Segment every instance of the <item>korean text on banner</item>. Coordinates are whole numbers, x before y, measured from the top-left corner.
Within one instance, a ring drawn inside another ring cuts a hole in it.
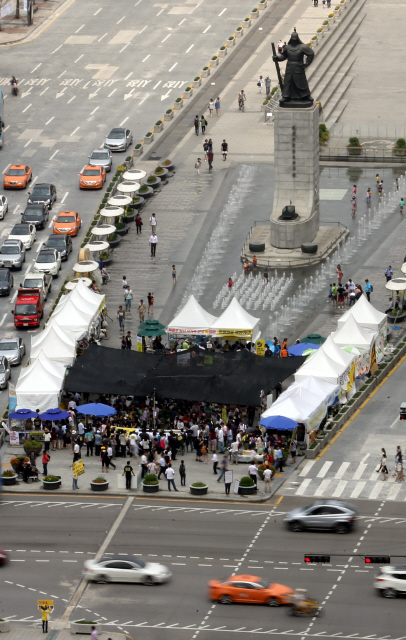
[[[261,339],[258,339],[256,345],[256,355],[263,356],[265,355],[265,349],[266,341]]]
[[[78,460],[72,464],[72,468],[75,479],[76,478],[81,475],[85,473],[84,465],[82,460],[80,459]]]

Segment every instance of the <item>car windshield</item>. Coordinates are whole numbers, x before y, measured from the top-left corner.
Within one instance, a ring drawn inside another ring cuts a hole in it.
[[[55,262],[55,256],[52,254],[48,254],[46,253],[42,254],[40,253],[37,259],[37,263],[51,263]]]
[[[124,131],[114,130],[112,130],[108,136],[108,138],[113,139],[120,139],[125,138],[125,134]]]
[[[7,175],[12,176],[24,176],[25,174],[25,173],[24,169],[10,169],[7,174]]]
[[[46,242],[46,246],[55,247],[65,247],[66,245],[65,236],[54,236],[49,238]]]
[[[32,211],[24,213],[24,219],[29,220],[39,220],[43,218],[43,213],[40,211]]]
[[[17,245],[5,246],[3,245],[0,250],[0,253],[3,254],[11,255],[15,255],[20,253],[19,247]]]
[[[9,279],[9,274],[7,270],[3,271],[4,270],[0,271],[0,281],[8,281]]]
[[[16,343],[14,342],[4,342],[0,343],[0,351],[13,351],[17,349],[18,348]]]
[[[0,373],[5,373],[5,368],[3,364],[0,364]]]
[[[15,310],[15,315],[19,316],[26,315],[35,315],[36,313],[36,305],[34,304],[17,304]]]
[[[39,288],[41,289],[44,285],[43,279],[41,278],[30,278],[24,282],[25,289],[26,288]]]
[[[60,223],[72,223],[75,221],[75,217],[73,216],[60,215],[59,217],[58,215],[57,222]]]
[[[10,235],[24,235],[22,236],[28,235],[30,234],[29,227],[27,226],[20,226],[18,225],[13,228]]]
[[[98,159],[102,160],[109,159],[109,154],[105,152],[93,152],[91,156],[91,159],[94,160]]]
[[[258,585],[259,585],[263,588],[269,588],[270,584],[269,582],[263,579],[258,581]]]
[[[93,170],[88,169],[86,170],[84,170],[83,173],[84,176],[96,176],[100,175],[100,171],[96,169],[91,169]]]
[[[33,191],[31,195],[35,197],[36,196],[45,196],[49,195],[50,191],[49,187],[34,187]]]
[[[136,559],[131,561],[137,566],[141,568],[144,568],[146,563],[141,560]]]

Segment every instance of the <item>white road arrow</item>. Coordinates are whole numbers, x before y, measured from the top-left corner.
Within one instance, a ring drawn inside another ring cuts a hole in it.
[[[167,98],[169,97],[170,93],[172,90],[173,89],[169,89],[167,93],[167,94],[161,96],[161,101],[162,101]]]
[[[129,93],[124,95],[124,100],[126,100],[131,97],[132,97],[133,91],[134,93],[134,87]]]
[[[67,87],[64,87],[64,88],[61,92],[56,94],[56,99],[57,99],[64,95],[65,91],[66,91]]]
[[[32,89],[32,87],[30,87],[27,91],[22,93],[21,95],[21,99],[22,98],[30,94]]]
[[[97,94],[100,89],[99,87],[94,93],[89,94],[89,99],[90,99],[97,95]]]

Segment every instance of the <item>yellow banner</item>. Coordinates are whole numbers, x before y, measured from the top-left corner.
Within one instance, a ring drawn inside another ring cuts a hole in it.
[[[37,600],[37,605],[39,609],[43,607],[52,608],[53,610],[54,606],[54,601],[52,600]]]
[[[222,420],[225,425],[227,422],[227,412],[226,407],[223,407],[222,410]]]
[[[76,478],[81,475],[85,473],[84,465],[82,460],[80,459],[78,460],[72,464],[72,468],[75,479]]]
[[[142,336],[137,336],[137,352],[143,352]]]
[[[218,329],[216,332],[216,336],[229,336],[248,337],[252,337],[252,329],[243,329],[239,330],[233,329]]]
[[[257,340],[256,347],[256,354],[262,356],[266,355],[265,354],[265,349],[266,341],[264,340]]]

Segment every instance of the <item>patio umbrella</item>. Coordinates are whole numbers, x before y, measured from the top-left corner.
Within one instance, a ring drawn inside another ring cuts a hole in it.
[[[77,410],[79,414],[86,415],[90,415],[98,417],[102,417],[114,415],[118,412],[111,406],[100,403],[88,403],[90,404],[81,405],[77,406]]]
[[[292,431],[298,427],[298,423],[291,419],[284,416],[270,416],[260,420],[259,424],[269,429],[283,430],[288,431]]]
[[[43,413],[41,413],[39,417],[43,420],[47,420],[52,421],[61,420],[69,417],[70,413],[67,411],[63,410],[59,408],[53,408],[55,409],[50,409]]]
[[[325,341],[327,339],[318,334],[310,334],[303,338],[303,342],[319,345],[323,344]]]
[[[166,334],[165,326],[156,320],[152,319],[148,319],[138,327],[137,334],[143,336],[150,336],[148,337],[162,335]]]
[[[39,415],[37,413],[31,410],[27,409],[19,409],[19,410],[9,413],[8,417],[12,419],[16,419],[25,420],[36,417]]]
[[[293,345],[292,346],[288,348],[288,351],[289,355],[296,356],[308,355],[306,352],[311,349],[312,350],[319,348],[320,345],[315,345],[314,343],[308,342],[301,342],[301,343]]]

